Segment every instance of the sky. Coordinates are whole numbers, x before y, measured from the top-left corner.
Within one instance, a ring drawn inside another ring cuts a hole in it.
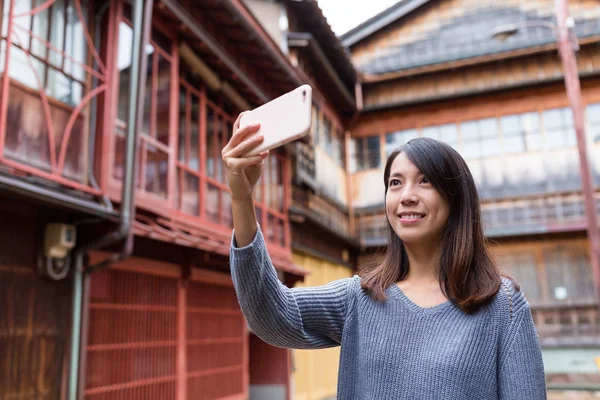
[[[336,35],[340,36],[361,23],[399,1],[397,0],[318,0],[318,6],[322,9],[324,14]]]

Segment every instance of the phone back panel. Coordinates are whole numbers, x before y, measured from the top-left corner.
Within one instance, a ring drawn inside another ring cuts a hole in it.
[[[246,155],[255,155],[267,150],[270,150],[284,144],[297,139],[307,134],[310,128],[312,120],[311,116],[312,104],[312,88],[308,85],[303,85],[243,115],[240,121],[240,129],[256,122],[261,124],[260,129],[251,136],[260,134],[264,136],[264,141],[258,146],[247,153]]]

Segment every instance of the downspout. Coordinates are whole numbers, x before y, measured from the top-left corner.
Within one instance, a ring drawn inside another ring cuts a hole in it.
[[[142,114],[144,98],[145,80],[139,78],[147,68],[147,60],[143,50],[148,42],[152,15],[153,0],[132,0],[133,29],[132,63],[130,71],[130,78],[127,122],[128,120],[124,179],[122,187],[122,199],[119,226],[115,231],[77,248],[74,253],[74,259],[75,265],[73,283],[72,323],[68,396],[68,400],[77,400],[79,379],[81,340],[83,286],[88,286],[89,274],[108,267],[113,263],[125,259],[131,255],[133,248],[133,240],[132,227],[135,205],[135,184],[138,132],[142,122]],[[83,269],[85,255],[91,250],[102,248],[118,243],[125,238],[125,242],[121,251],[92,266]],[[79,391],[84,391],[82,386]]]

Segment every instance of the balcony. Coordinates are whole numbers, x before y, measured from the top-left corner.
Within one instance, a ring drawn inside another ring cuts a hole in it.
[[[482,209],[485,233],[489,237],[496,237],[526,235],[545,233],[575,231],[582,231],[586,229],[585,210],[583,196],[579,193],[565,193],[519,199],[490,202],[483,202]],[[360,212],[357,216],[357,225],[362,245],[369,247],[383,246],[387,244],[388,226],[382,207],[373,210]],[[600,193],[596,193],[597,212],[600,216]]]

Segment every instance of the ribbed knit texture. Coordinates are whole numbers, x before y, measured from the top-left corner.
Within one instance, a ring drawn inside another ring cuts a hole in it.
[[[546,399],[545,378],[541,352],[529,305],[525,297],[506,279],[494,300],[473,315],[467,315],[450,301],[431,308],[423,308],[415,304],[394,284],[387,289],[387,302],[380,303],[373,300],[361,289],[359,276],[335,281],[324,286],[289,289],[278,280],[259,227],[252,244],[238,249],[233,236],[230,254],[231,272],[241,309],[254,333],[266,342],[279,347],[303,349],[316,349],[341,345],[337,400],[401,399],[430,400],[537,400]]]

